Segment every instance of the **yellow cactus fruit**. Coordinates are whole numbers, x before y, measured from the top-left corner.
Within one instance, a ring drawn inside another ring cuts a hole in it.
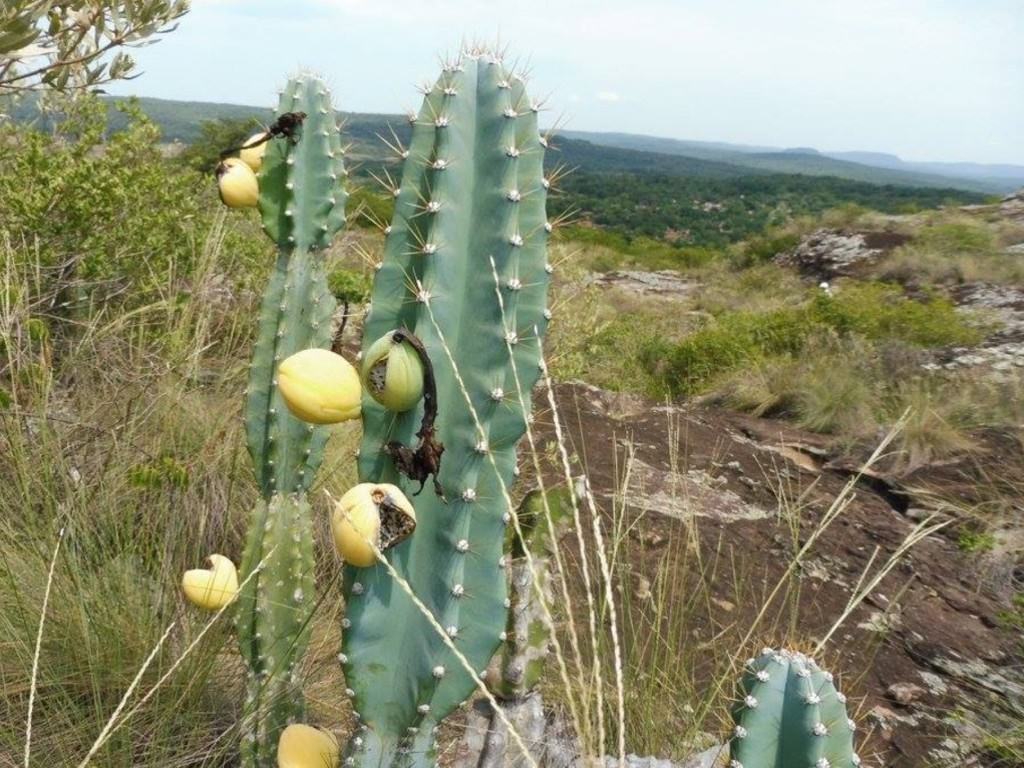
[[[221,201],[230,208],[244,208],[257,206],[259,198],[259,188],[256,176],[252,169],[239,158],[227,158],[219,163],[216,169],[216,173]]]
[[[278,743],[277,756],[277,768],[338,768],[340,757],[340,748],[335,735],[321,729],[300,723],[288,725],[282,732]]]
[[[404,412],[415,406],[423,396],[424,384],[424,371],[421,359],[408,340],[395,341],[395,334],[389,333],[375,341],[364,356],[361,368],[361,377],[371,397],[389,410],[396,412]]]
[[[315,424],[331,424],[358,418],[361,411],[361,387],[358,374],[353,366],[341,356],[329,350],[317,348],[311,348],[293,354],[280,363],[277,372],[277,384],[288,408],[298,419]]]
[[[254,173],[258,173],[262,167],[263,159],[268,144],[266,132],[259,132],[249,137],[243,144],[239,154],[239,158],[250,167]]]
[[[362,483],[347,491],[336,503],[331,522],[334,540],[338,552],[347,563],[360,567],[368,567],[376,562],[374,548],[384,551],[396,545],[413,533],[416,523],[414,508],[402,491],[392,484]]]
[[[188,600],[198,607],[208,610],[215,611],[231,603],[236,598],[239,588],[237,570],[231,559],[219,554],[213,554],[208,559],[211,565],[210,569],[194,569],[186,571],[182,579],[182,588]]]

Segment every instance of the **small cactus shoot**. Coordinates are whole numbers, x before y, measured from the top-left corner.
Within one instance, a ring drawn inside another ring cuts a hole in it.
[[[803,654],[782,650],[764,649],[757,658],[749,660],[740,684],[739,696],[732,712],[734,728],[730,744],[730,768],[856,768],[862,763],[854,750],[855,723],[848,717],[845,697],[835,687],[832,675]]]

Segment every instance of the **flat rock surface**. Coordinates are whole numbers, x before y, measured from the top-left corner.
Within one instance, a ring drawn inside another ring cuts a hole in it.
[[[647,271],[634,270],[618,270],[604,273],[595,273],[590,279],[592,283],[605,288],[617,288],[632,293],[643,295],[656,295],[662,297],[683,299],[700,286],[698,282],[688,279],[678,272],[673,270]]]
[[[604,514],[606,530],[625,525],[634,583],[622,587],[637,592],[649,587],[665,564],[665,545],[699,529],[699,544],[709,562],[717,552],[738,566],[735,573],[724,567],[713,582],[706,611],[678,642],[718,642],[724,625],[748,626],[761,606],[735,600],[738,572],[760,584],[774,585],[792,560],[794,535],[804,541],[848,482],[855,467],[829,458],[825,439],[780,423],[709,408],[660,406],[633,398],[616,408],[616,396],[582,384],[556,385],[556,400],[570,446],[579,457]],[[978,748],[979,734],[971,713],[987,717],[1009,702],[1024,703],[1020,637],[999,622],[1007,603],[978,576],[976,557],[960,552],[953,535],[934,535],[919,543],[849,617],[827,647],[824,660],[839,674],[863,725],[861,753],[874,758],[865,764],[888,767],[990,765]],[[843,612],[866,567],[885,562],[915,526],[911,492],[881,470],[855,487],[855,499],[815,543],[801,569],[800,632],[808,640],[823,636]],[[535,423],[542,444],[553,437],[551,413],[544,409]],[[945,477],[938,471],[936,483],[968,482],[963,467]],[[781,514],[797,497],[801,500],[800,522]],[[871,725],[865,715],[876,707],[894,713]],[[926,486],[932,477],[925,468],[910,478],[915,486]],[[756,642],[770,644],[778,640],[767,626]]]

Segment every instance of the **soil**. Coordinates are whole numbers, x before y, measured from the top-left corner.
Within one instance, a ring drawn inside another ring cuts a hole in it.
[[[726,624],[746,628],[753,621],[761,603],[736,601],[735,574],[742,572],[772,586],[782,577],[796,550],[792,518],[779,514],[781,497],[802,499],[796,541],[804,542],[860,467],[855,460],[838,460],[830,454],[827,440],[782,423],[699,406],[665,406],[575,383],[556,385],[556,399],[568,438],[612,531],[611,500],[626,498],[625,525],[631,531],[628,546],[634,589],[664,565],[663,547],[697,530],[704,557],[723,556],[742,567],[720,569],[707,610],[679,642],[714,643]],[[825,649],[821,659],[840,677],[857,713],[866,765],[906,768],[921,766],[1006,766],[984,752],[979,734],[1006,705],[1024,702],[1021,635],[1000,619],[1008,604],[1008,580],[1018,569],[1014,563],[1003,568],[1011,576],[995,579],[980,557],[959,550],[953,526],[918,543],[850,616]],[[855,483],[853,501],[817,540],[800,570],[799,630],[804,642],[822,637],[843,612],[863,572],[873,560],[872,573],[895,552],[929,509],[940,508],[942,494],[970,495],[977,464],[964,459],[898,476],[882,465]],[[1005,472],[1024,474],[1021,446],[1014,437],[991,435],[991,450],[1002,457]],[[738,657],[784,640],[781,620],[757,633],[749,648],[735,648]],[[554,436],[550,410],[541,409],[535,423],[542,445]],[[624,495],[621,476],[631,451],[634,473]]]

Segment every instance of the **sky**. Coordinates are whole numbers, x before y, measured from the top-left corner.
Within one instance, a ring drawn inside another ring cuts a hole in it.
[[[909,160],[1024,163],[1024,0],[542,0],[193,0],[193,8],[172,34],[136,52],[142,77],[109,88],[111,93],[272,106],[287,75],[299,68],[316,70],[329,80],[337,107],[347,111],[396,113],[418,105],[417,84],[437,78],[440,54],[456,51],[464,40],[498,41],[530,71],[530,94],[547,97],[548,121],[575,130],[619,131],[675,138],[837,151],[856,150],[891,152]]]

